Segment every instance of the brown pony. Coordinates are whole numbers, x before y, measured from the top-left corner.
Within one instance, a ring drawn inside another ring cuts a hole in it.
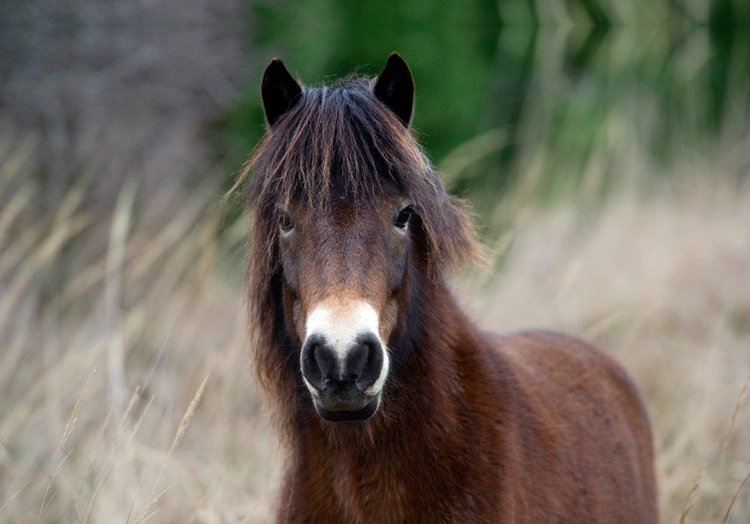
[[[357,523],[421,522],[650,523],[658,521],[651,431],[643,402],[626,372],[605,353],[580,340],[554,332],[534,331],[497,335],[482,332],[468,319],[449,292],[442,273],[476,259],[479,249],[468,217],[449,195],[409,131],[413,101],[413,79],[405,62],[394,53],[377,79],[352,79],[319,88],[300,87],[278,59],[271,62],[263,77],[262,96],[269,129],[242,176],[253,173],[248,189],[251,223],[248,291],[252,341],[257,375],[270,401],[288,457],[277,513],[278,522]]]

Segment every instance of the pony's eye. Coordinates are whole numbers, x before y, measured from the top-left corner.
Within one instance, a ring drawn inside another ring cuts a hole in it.
[[[407,206],[399,212],[397,216],[394,221],[394,226],[401,230],[405,229],[412,214],[413,214],[414,210],[412,206]]]
[[[294,228],[294,224],[292,219],[290,215],[286,212],[282,211],[279,220],[279,227],[282,234],[286,235],[291,233]]]

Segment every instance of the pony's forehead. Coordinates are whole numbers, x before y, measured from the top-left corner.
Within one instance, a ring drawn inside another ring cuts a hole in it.
[[[368,199],[376,196],[403,192],[405,172],[423,169],[421,152],[401,124],[374,99],[368,88],[360,84],[348,84],[337,88],[315,88],[305,91],[298,108],[292,110],[285,121],[271,132],[269,146],[271,171],[265,174],[273,180],[272,185],[279,185],[279,196],[298,199],[308,197],[315,199],[358,198]]]
[[[362,180],[358,184],[352,183],[352,178],[345,173],[338,176],[333,175],[328,188],[314,187],[308,190],[299,185],[293,191],[278,194],[277,205],[283,208],[303,206],[320,210],[327,210],[331,208],[344,208],[350,206],[360,207],[400,201],[405,201],[409,199],[409,192],[402,187],[396,180],[387,174],[379,173],[369,173],[366,177],[371,179],[367,187],[362,187]]]
[[[374,96],[369,79],[355,79],[328,87],[305,88],[299,102],[277,121],[269,131],[254,160],[254,179],[250,191],[251,201],[265,205],[289,205],[295,202],[304,202],[309,206],[325,208],[339,200],[365,205],[380,202],[384,197],[393,196],[438,197],[437,182],[429,162],[410,133],[397,116]]]

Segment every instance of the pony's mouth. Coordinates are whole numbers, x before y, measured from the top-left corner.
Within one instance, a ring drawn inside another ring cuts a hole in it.
[[[317,412],[323,419],[334,422],[357,421],[363,421],[372,417],[377,410],[379,405],[379,396],[375,396],[366,402],[364,406],[360,408],[350,408],[342,406],[336,406],[331,409],[327,409],[320,404],[317,400],[313,402]]]

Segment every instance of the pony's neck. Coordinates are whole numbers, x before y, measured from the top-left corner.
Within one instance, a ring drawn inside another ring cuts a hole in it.
[[[465,402],[462,383],[471,372],[477,386],[490,378],[481,376],[486,367],[480,362],[486,358],[478,329],[459,306],[442,279],[427,290],[418,319],[411,319],[421,327],[408,350],[409,358],[402,369],[396,369],[392,384],[393,388],[389,391],[396,398],[390,403],[395,415],[400,415],[399,406],[408,405],[422,413],[431,412],[436,406],[444,413],[454,408],[459,409]]]
[[[479,424],[466,424],[468,412],[482,405],[481,398],[495,398],[497,391],[491,376],[488,351],[484,351],[479,332],[468,320],[441,282],[432,288],[418,321],[424,326],[413,338],[409,358],[389,377],[381,406],[373,418],[364,423],[329,423],[312,414],[298,427],[300,439],[294,449],[292,460],[296,474],[305,479],[298,487],[300,497],[337,500],[332,503],[364,521],[377,520],[377,516],[386,510],[403,518],[417,507],[423,507],[424,511],[456,495],[451,486],[467,486],[472,481],[467,469],[467,458],[477,454],[478,444],[491,437],[486,433],[504,409],[495,407],[491,414],[480,414]],[[326,495],[315,495],[315,486],[329,486]]]
[[[367,439],[356,438],[344,440],[345,446],[355,448],[358,444],[400,438],[406,431],[417,435],[436,431],[430,420],[439,420],[442,428],[447,430],[458,419],[467,402],[467,389],[479,389],[490,387],[491,378],[487,361],[488,355],[484,350],[479,331],[457,304],[443,279],[421,291],[420,306],[412,313],[417,317],[406,319],[419,327],[408,329],[409,336],[404,338],[402,346],[393,348],[394,352],[406,355],[393,366],[379,411],[366,427]],[[323,423],[326,428],[320,435],[331,438],[339,444],[340,435],[356,433],[361,428],[324,423],[313,417],[316,423]],[[393,360],[399,360],[399,355],[393,355]]]

